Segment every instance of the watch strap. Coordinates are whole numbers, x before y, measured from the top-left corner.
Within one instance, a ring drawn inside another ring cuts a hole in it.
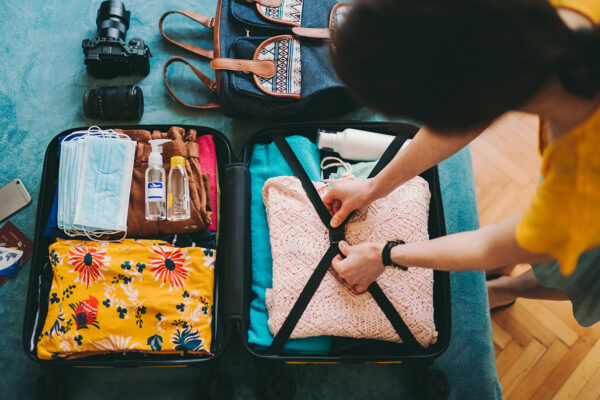
[[[398,241],[388,241],[384,247],[382,251],[382,261],[385,268],[389,268],[398,269],[406,271],[409,268],[399,265],[395,264],[391,259],[391,249],[397,245],[406,243],[400,240]]]

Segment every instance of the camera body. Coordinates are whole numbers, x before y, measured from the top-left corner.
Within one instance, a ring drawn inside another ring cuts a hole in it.
[[[85,56],[85,62],[88,72],[93,76],[99,78],[110,78],[125,75],[136,75],[147,76],[150,70],[150,64],[149,59],[150,51],[148,46],[140,39],[135,38],[130,40],[127,45],[121,38],[105,37],[96,37],[95,39],[84,39],[82,45]]]
[[[97,30],[97,36],[92,39],[84,39],[82,45],[88,72],[96,78],[111,78],[122,75],[137,75],[146,76],[150,70],[149,58],[151,54],[148,46],[140,38],[132,38],[127,44],[125,41],[126,33],[129,27],[130,13],[120,1],[104,1],[99,7],[96,20]]]

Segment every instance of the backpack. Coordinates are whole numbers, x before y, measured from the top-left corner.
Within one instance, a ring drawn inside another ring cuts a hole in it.
[[[174,57],[167,61],[163,69],[163,76],[167,88],[176,101],[187,107],[198,109],[221,109],[225,115],[235,118],[251,117],[265,119],[314,119],[339,115],[349,112],[357,107],[333,69],[330,59],[330,32],[342,22],[350,7],[350,3],[337,3],[333,0],[219,0],[215,17],[208,17],[191,11],[171,11],[164,13],[159,22],[159,30],[168,41],[193,53],[209,59],[211,68],[215,70],[216,80],[212,80],[184,58]],[[175,94],[167,79],[168,66],[179,61],[189,66],[202,83],[216,94],[216,101],[201,105],[191,105],[184,102]],[[214,31],[214,48],[210,50],[174,40],[165,34],[162,26],[166,17],[174,13],[181,14]]]

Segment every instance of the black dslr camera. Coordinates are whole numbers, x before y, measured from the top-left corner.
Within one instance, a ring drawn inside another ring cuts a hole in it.
[[[150,70],[149,56],[151,56],[150,50],[140,38],[132,38],[127,45],[124,41],[130,20],[130,12],[126,10],[124,4],[119,1],[103,1],[98,10],[96,22],[97,28],[97,36],[93,39],[84,39],[82,45],[88,72],[96,78],[111,78],[122,75],[137,75],[146,76]]]

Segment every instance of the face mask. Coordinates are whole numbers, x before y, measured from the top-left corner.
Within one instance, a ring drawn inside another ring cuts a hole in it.
[[[59,172],[59,206],[58,225],[70,236],[86,235],[91,240],[111,234],[126,233],[128,207],[136,144],[126,136],[112,131],[93,130],[82,136],[64,140],[62,144]]]

